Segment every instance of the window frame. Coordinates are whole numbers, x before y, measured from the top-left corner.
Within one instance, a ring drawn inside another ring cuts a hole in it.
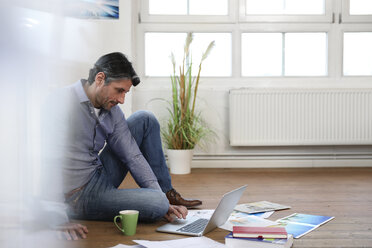
[[[332,18],[331,22],[322,22],[318,21],[310,22],[257,22],[248,22],[239,20],[238,5],[240,0],[229,0],[236,3],[235,10],[237,14],[232,22],[225,22],[225,20],[216,21],[206,18],[191,20],[188,18],[178,18],[172,19],[169,15],[167,20],[160,21],[155,18],[144,21],[140,18],[143,13],[143,6],[142,1],[149,1],[147,0],[136,1],[133,5],[135,13],[138,13],[138,20],[136,15],[133,16],[134,27],[133,46],[135,57],[136,68],[143,84],[150,88],[153,84],[167,86],[169,77],[163,77],[145,76],[144,32],[188,32],[215,33],[224,32],[231,33],[232,41],[232,58],[231,71],[232,75],[229,77],[203,77],[203,85],[210,85],[214,87],[217,85],[225,86],[227,78],[234,85],[238,87],[270,85],[276,86],[281,85],[288,85],[291,87],[302,86],[314,86],[333,85],[337,87],[341,85],[352,85],[352,87],[370,85],[372,76],[359,75],[345,76],[343,72],[343,32],[372,32],[372,26],[367,22],[357,25],[354,23],[344,23],[341,16],[342,6],[341,1],[337,0],[327,0],[332,6]],[[257,77],[242,76],[241,53],[241,34],[244,32],[327,32],[328,55],[327,60],[327,76],[277,76],[269,77],[265,76]]]
[[[372,28],[370,24],[359,24],[357,29],[355,28],[355,24],[344,24],[340,30],[340,39],[342,43],[341,46],[340,57],[341,55],[341,67],[340,71],[342,79],[343,78],[359,78],[357,79],[363,78],[367,78],[371,79],[372,75],[369,76],[365,75],[345,75],[344,72],[344,33],[353,33],[368,32],[372,33]]]
[[[239,27],[233,24],[224,24],[217,27],[212,24],[200,24],[192,28],[191,30],[189,24],[173,24],[150,26],[146,25],[142,26],[138,29],[137,43],[143,52],[138,57],[139,69],[138,69],[143,78],[166,78],[163,76],[150,76],[146,75],[145,60],[145,33],[149,32],[170,33],[182,32],[207,33],[231,33],[232,40],[231,42],[232,46],[231,49],[232,53],[231,76],[207,77],[208,78],[229,78],[233,77],[246,78],[292,78],[296,77],[307,78],[327,78],[330,74],[329,67],[330,69],[330,58],[331,56],[329,46],[329,38],[331,34],[331,24],[326,25],[322,24],[312,25],[308,24],[304,25],[278,23],[280,24],[265,24],[255,27],[248,24],[244,24]],[[327,59],[328,64],[327,69],[327,74],[323,76],[289,76],[285,75],[277,76],[243,76],[242,71],[241,58],[240,54],[241,50],[241,38],[243,33],[268,33],[266,32],[274,33],[272,32],[287,33],[302,33],[321,32],[325,32],[327,36],[327,44],[328,48]]]
[[[153,15],[149,14],[149,0],[140,0],[140,12],[139,17],[141,22],[146,23],[169,23],[170,19],[174,23],[233,23],[236,19],[236,6],[233,2],[237,0],[228,0],[228,15]]]
[[[229,24],[224,24],[221,26],[216,27],[215,25],[211,24],[199,24],[192,29],[191,30],[188,24],[169,24],[165,25],[156,25],[156,27],[152,26],[145,25],[138,28],[137,41],[138,46],[142,52],[138,53],[137,59],[138,61],[138,71],[143,78],[168,78],[163,76],[146,76],[145,59],[145,33],[149,32],[160,33],[186,33],[190,32],[197,33],[231,33],[231,52],[232,50],[231,56],[231,60],[233,65],[234,55],[234,49],[235,44],[233,44],[234,40],[234,33],[231,29],[233,25]],[[232,65],[231,72],[231,76],[207,77],[202,78],[230,78],[234,76],[234,68]]]
[[[145,41],[145,34],[148,33],[189,33],[191,32],[195,34],[200,33],[226,33],[231,35],[231,57],[230,59],[232,63],[233,57],[233,33],[231,30],[227,31],[222,31],[219,29],[216,31],[212,30],[212,27],[207,28],[203,27],[191,30],[187,28],[181,30],[177,28],[177,31],[171,31],[167,28],[165,26],[162,30],[162,31],[158,28],[154,29],[150,28],[146,28],[143,32],[143,37],[141,37],[142,41],[141,44],[143,44],[143,54],[142,54],[140,59],[142,66],[140,70],[141,70],[143,76],[147,78],[163,78],[166,76],[154,76],[146,75],[146,66]],[[231,78],[233,75],[233,68],[230,68],[231,74],[228,76],[202,76],[204,79],[205,77],[212,78]]]
[[[280,24],[282,23],[274,25],[272,24],[266,24],[260,27],[259,29],[255,27],[251,27],[250,25],[245,25],[244,28],[239,31],[240,42],[241,44],[242,34],[245,33],[326,33],[327,49],[326,59],[327,61],[327,71],[326,75],[320,76],[292,76],[284,74],[284,64],[282,64],[283,68],[282,75],[278,76],[242,76],[242,64],[240,60],[240,77],[243,78],[327,78],[334,74],[332,70],[330,75],[331,52],[329,48],[330,39],[334,36],[330,25],[320,25],[322,24],[301,26],[301,28],[296,24]],[[240,51],[242,50],[242,46],[240,43]]]
[[[278,23],[282,22],[289,23],[296,23],[300,22],[305,23],[329,23],[333,22],[334,16],[333,18],[332,5],[332,0],[325,0],[325,15],[281,15],[277,14],[267,15],[246,15],[246,0],[239,0],[239,22],[248,22],[271,23]]]
[[[340,23],[371,23],[372,21],[372,14],[368,15],[350,15],[350,0],[342,0],[342,8],[341,12]]]

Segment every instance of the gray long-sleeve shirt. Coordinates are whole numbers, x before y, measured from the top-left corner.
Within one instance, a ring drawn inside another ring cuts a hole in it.
[[[64,192],[67,193],[74,189],[81,187],[89,181],[98,167],[102,165],[98,155],[100,151],[104,146],[106,142],[115,153],[120,160],[128,167],[133,177],[140,187],[147,188],[160,189],[157,179],[148,163],[140,151],[136,142],[132,136],[129,129],[123,111],[116,105],[109,111],[101,109],[99,117],[95,113],[94,108],[83,88],[82,82],[80,80],[71,86],[66,88],[70,106],[68,114],[68,124],[69,138],[66,143],[65,154],[66,154],[64,170]]]

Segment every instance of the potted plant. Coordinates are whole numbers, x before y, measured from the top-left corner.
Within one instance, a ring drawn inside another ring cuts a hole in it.
[[[169,165],[171,174],[185,174],[190,173],[191,167],[191,163],[195,146],[212,133],[211,129],[207,127],[201,116],[200,112],[196,108],[196,102],[201,70],[203,61],[207,58],[215,43],[214,40],[209,44],[201,58],[196,76],[192,75],[192,57],[190,53],[190,46],[193,40],[193,34],[188,32],[184,47],[183,59],[178,68],[175,59],[173,52],[171,58],[173,66],[173,74],[171,75],[172,91],[172,97],[169,109],[170,117],[165,128],[162,129],[162,135],[167,151]]]

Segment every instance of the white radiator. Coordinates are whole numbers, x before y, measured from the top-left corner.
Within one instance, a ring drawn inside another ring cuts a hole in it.
[[[230,146],[265,146],[288,145],[360,145],[372,144],[372,89],[282,89],[248,88],[230,90]]]

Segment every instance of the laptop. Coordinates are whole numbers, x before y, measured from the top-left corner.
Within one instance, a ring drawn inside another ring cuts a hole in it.
[[[226,222],[233,210],[236,205],[239,201],[243,193],[247,187],[247,185],[243,186],[225,194],[220,201],[218,205],[210,219],[207,219],[193,216],[184,220],[182,219],[177,219],[174,221],[161,226],[156,229],[156,231],[161,232],[172,233],[193,236],[202,236],[207,233]]]

